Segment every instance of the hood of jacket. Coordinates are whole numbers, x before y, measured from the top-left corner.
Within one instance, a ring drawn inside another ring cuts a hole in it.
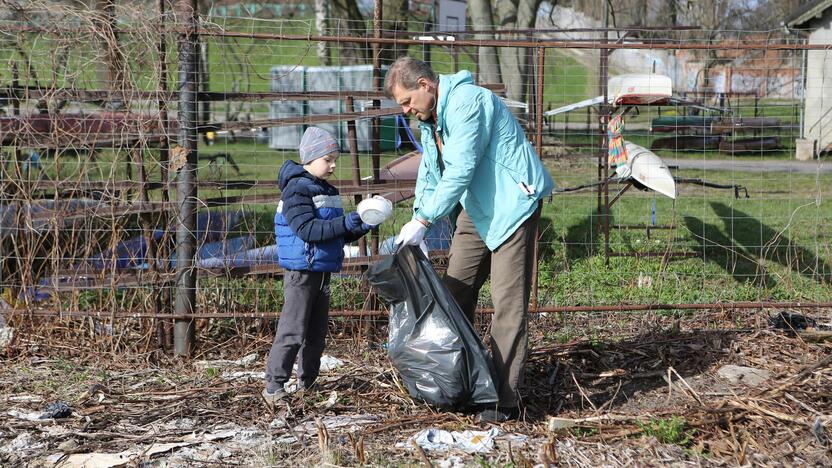
[[[286,160],[279,171],[278,180],[278,185],[281,190],[284,190],[290,181],[297,178],[306,178],[314,182],[317,178],[310,173],[300,164],[292,160]]]

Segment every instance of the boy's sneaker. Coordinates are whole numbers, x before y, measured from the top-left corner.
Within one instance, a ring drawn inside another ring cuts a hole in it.
[[[273,408],[281,401],[287,397],[287,392],[283,388],[279,388],[273,392],[269,392],[266,388],[262,390],[261,395],[268,406]]]

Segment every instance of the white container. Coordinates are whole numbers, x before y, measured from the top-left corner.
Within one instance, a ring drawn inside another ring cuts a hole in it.
[[[671,78],[665,75],[655,74],[626,74],[610,77],[608,84],[608,97],[615,105],[630,105],[649,104],[661,101],[672,96],[672,82]]]
[[[375,197],[365,199],[358,204],[357,211],[363,222],[372,226],[376,226],[387,220],[393,214],[393,205],[391,201],[381,196],[376,195]]]

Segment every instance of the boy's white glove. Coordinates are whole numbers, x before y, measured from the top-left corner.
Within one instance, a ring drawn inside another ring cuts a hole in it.
[[[400,232],[395,241],[395,244],[400,246],[409,245],[418,245],[423,242],[427,227],[418,220],[416,219],[412,219],[401,228]]]

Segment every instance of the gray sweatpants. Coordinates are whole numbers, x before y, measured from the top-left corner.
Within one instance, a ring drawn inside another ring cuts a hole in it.
[[[517,405],[519,400],[518,389],[527,356],[528,341],[527,316],[530,293],[534,243],[542,205],[505,241],[493,252],[486,246],[466,212],[462,211],[459,215],[449,254],[449,262],[444,282],[463,311],[472,323],[480,289],[490,273],[492,299],[495,311],[492,318],[490,347],[498,380],[497,385],[500,406],[509,407]]]
[[[284,303],[278,323],[277,332],[269,354],[266,370],[266,387],[269,392],[273,392],[289,380],[296,357],[298,358],[298,378],[301,384],[309,387],[319,375],[321,357],[324,349],[328,323],[328,313],[330,301],[330,273],[298,271],[286,271],[284,275]]]

